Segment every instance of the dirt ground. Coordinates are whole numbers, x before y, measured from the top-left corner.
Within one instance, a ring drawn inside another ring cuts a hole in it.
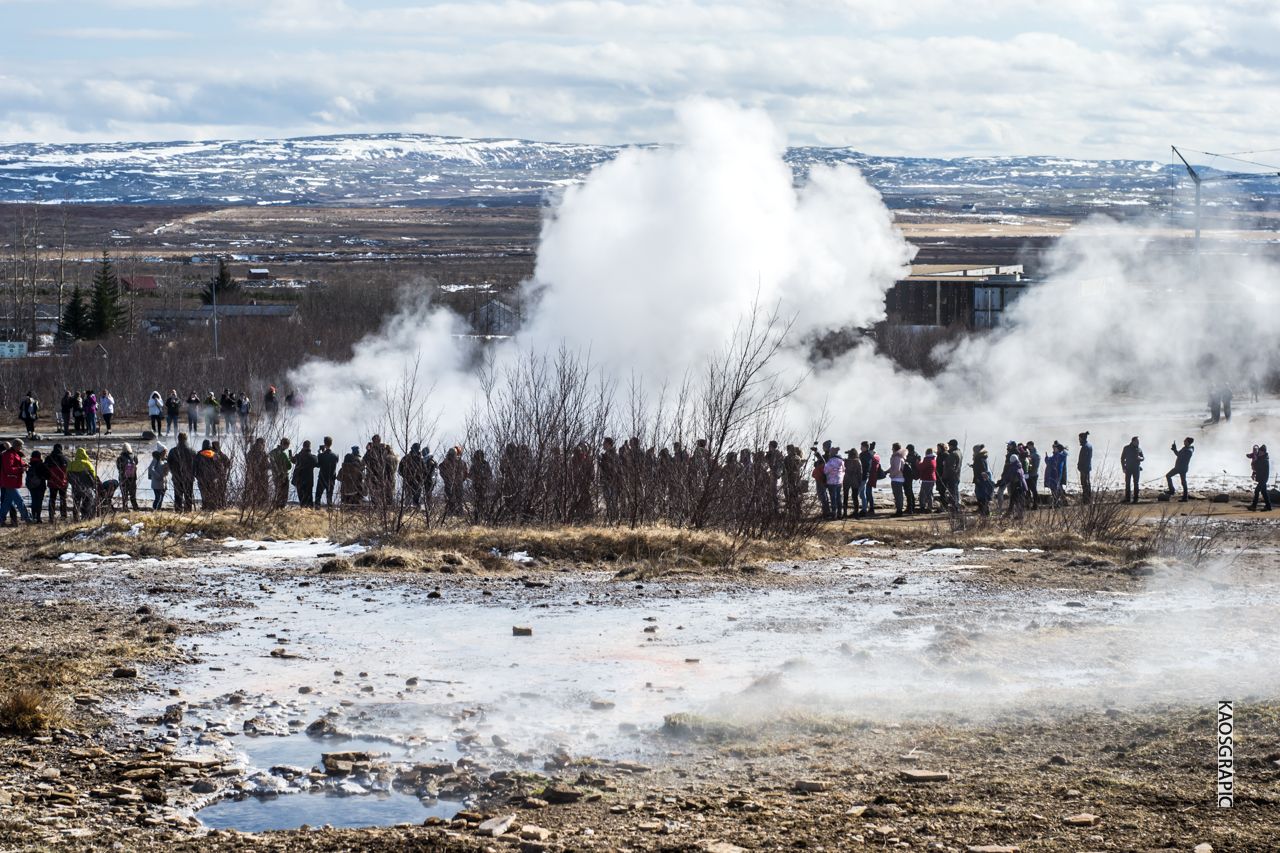
[[[1213,797],[1213,708],[1166,705],[1132,708],[1022,710],[976,720],[961,713],[896,722],[825,715],[790,715],[747,727],[713,720],[673,719],[649,737],[663,759],[646,766],[554,754],[529,773],[485,773],[483,766],[458,766],[475,787],[477,805],[449,820],[428,820],[425,826],[362,830],[319,829],[246,835],[229,831],[205,832],[189,809],[227,768],[178,758],[154,729],[121,713],[132,695],[161,690],[138,672],[153,668],[178,671],[194,662],[177,641],[217,626],[166,618],[162,606],[194,595],[190,574],[162,563],[82,564],[17,555],[8,535],[0,587],[6,618],[0,622],[0,685],[29,688],[43,696],[46,725],[33,732],[0,734],[0,849],[254,850],[657,850],[678,851],[903,849],[951,851],[1146,850],[1275,850],[1280,836],[1280,695],[1267,683],[1236,703],[1238,792],[1233,809],[1216,809]],[[1121,560],[1066,548],[985,553],[979,585],[1137,592],[1144,574]],[[886,540],[884,559],[901,559],[905,573],[922,538],[955,536],[931,518],[848,523],[822,540],[830,556],[855,553],[839,542],[876,537]],[[1213,521],[1229,531],[1216,546],[1263,542],[1247,560],[1272,561],[1277,531],[1269,521],[1232,507],[1196,503],[1183,511],[1219,510]],[[734,569],[686,571],[688,581],[745,585],[787,582],[784,575]],[[467,574],[429,575],[435,589],[484,583],[485,568]],[[379,567],[381,583],[421,585],[425,575]],[[514,817],[498,837],[478,831],[484,820]],[[565,567],[546,564],[526,573],[559,577]],[[314,565],[279,572],[315,574]]]

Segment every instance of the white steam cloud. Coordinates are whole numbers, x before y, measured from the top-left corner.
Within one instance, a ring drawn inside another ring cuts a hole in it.
[[[1271,351],[1267,317],[1275,314],[1274,269],[1244,258],[1207,261],[1215,273],[1202,279],[1188,257],[1167,257],[1149,245],[1146,229],[1102,220],[1087,222],[1062,239],[1051,255],[1049,280],[1034,286],[1011,311],[1007,329],[966,339],[947,353],[944,373],[928,379],[899,369],[867,342],[815,370],[809,359],[808,342],[816,333],[870,325],[884,316],[884,294],[902,274],[915,251],[896,230],[879,195],[852,166],[817,168],[798,188],[783,157],[785,142],[766,115],[715,102],[697,101],[679,111],[683,137],[673,147],[630,149],[569,190],[544,224],[534,276],[525,286],[530,310],[521,333],[487,353],[499,364],[524,352],[566,348],[585,353],[622,382],[636,376],[650,389],[678,382],[723,347],[739,318],[757,302],[795,319],[789,344],[776,367],[785,376],[807,377],[789,404],[788,426],[800,430],[824,407],[831,413],[830,434],[845,443],[861,438],[929,443],[952,437],[992,443],[1015,437],[1068,441],[1077,429],[1094,429],[1094,442],[1113,467],[1127,436],[1144,429],[1151,473],[1165,468],[1161,447],[1192,430],[1207,382],[1267,371],[1252,355]],[[453,315],[418,298],[357,347],[348,363],[309,362],[292,377],[306,401],[303,424],[349,443],[364,439],[404,377],[416,373],[419,386],[432,388],[430,405],[439,415],[435,444],[458,441],[479,389],[475,352],[461,337]],[[1238,424],[1199,439],[1200,455],[1239,469],[1250,427]],[[778,438],[799,442],[815,437],[790,434]]]

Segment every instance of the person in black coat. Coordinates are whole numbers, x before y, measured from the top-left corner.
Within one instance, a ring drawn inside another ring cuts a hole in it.
[[[1266,445],[1254,446],[1252,453],[1247,455],[1251,461],[1252,475],[1255,482],[1255,489],[1249,510],[1256,511],[1259,498],[1261,496],[1264,506],[1263,511],[1269,512],[1273,510],[1268,484],[1270,479],[1269,458]],[[33,468],[35,464],[33,452]],[[35,519],[39,520],[38,513]]]
[[[1121,454],[1121,465],[1125,478],[1125,502],[1139,503],[1139,483],[1142,463],[1144,459],[1144,455],[1140,447],[1139,438],[1135,435],[1127,446],[1123,448]]]
[[[292,481],[297,493],[300,506],[305,507],[310,507],[314,505],[315,480],[315,472],[318,466],[318,458],[311,448],[310,440],[305,440],[300,451],[294,455],[294,465]]]
[[[1192,437],[1186,437],[1181,448],[1175,443],[1171,444],[1171,450],[1175,455],[1175,466],[1166,474],[1167,486],[1167,493],[1170,497],[1176,492],[1172,481],[1175,475],[1180,477],[1182,492],[1181,502],[1187,502],[1189,498],[1186,477],[1194,450]]]
[[[317,457],[317,465],[318,477],[314,493],[314,505],[320,505],[322,494],[325,498],[325,505],[331,507],[333,503],[333,493],[340,459],[332,448],[333,438],[326,436],[323,441],[322,447]]]
[[[170,473],[174,488],[174,510],[178,512],[194,510],[194,490],[196,470],[196,453],[189,445],[187,432],[178,433],[177,443],[169,454]]]

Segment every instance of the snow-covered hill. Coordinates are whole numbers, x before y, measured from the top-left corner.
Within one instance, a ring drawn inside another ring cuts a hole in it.
[[[485,200],[536,201],[550,191],[581,179],[591,168],[616,156],[621,147],[500,139],[473,139],[412,134],[377,134],[271,140],[149,143],[58,144],[0,144],[0,201],[139,203],[332,204],[448,203]],[[1169,164],[1120,160],[1095,161],[1040,157],[939,159],[871,156],[845,148],[793,148],[787,155],[800,178],[815,164],[844,162],[858,165],[891,205],[991,212],[1041,212],[1160,207],[1167,203],[1182,172]],[[1280,194],[1280,181],[1233,182],[1234,202],[1247,205]]]

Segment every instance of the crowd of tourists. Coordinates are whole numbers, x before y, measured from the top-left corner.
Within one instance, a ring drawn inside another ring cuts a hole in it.
[[[165,436],[176,437],[185,419],[185,431],[193,437],[203,430],[203,436],[211,438],[236,433],[247,435],[251,430],[251,415],[256,413],[250,396],[247,392],[224,388],[220,394],[210,390],[202,394],[194,389],[181,396],[174,388],[165,395],[153,390],[146,403],[150,431],[155,437]],[[108,389],[76,391],[65,387],[55,413],[54,430],[64,436],[111,435],[116,409],[115,399]],[[38,425],[44,408],[32,391],[28,391],[19,404],[18,417],[25,427],[28,441],[36,438]],[[273,385],[263,395],[262,410],[269,417],[277,416],[281,408],[281,397]],[[302,404],[301,396],[291,391],[282,398],[285,408],[299,408]]]
[[[1016,514],[1065,504],[1072,469],[1081,503],[1093,502],[1093,451],[1088,432],[1079,433],[1073,466],[1067,447],[1055,440],[1043,454],[1034,441],[1009,441],[997,456],[980,443],[963,455],[956,439],[923,447],[895,442],[884,457],[872,440],[845,451],[828,441],[802,452],[795,444],[714,454],[706,441],[645,449],[637,437],[620,444],[606,437],[597,449],[581,443],[567,452],[508,442],[493,465],[484,450],[447,447],[441,460],[417,442],[400,455],[378,435],[340,455],[329,437],[294,448],[289,438],[280,438],[269,447],[265,438],[249,435],[230,455],[217,437],[197,438],[182,430],[171,448],[157,441],[148,456],[126,442],[112,461],[93,460],[83,445],[69,455],[60,442],[47,453],[27,452],[23,439],[0,442],[0,520],[43,522],[47,497],[47,519],[88,518],[116,507],[137,510],[140,478],[150,487],[151,509],[196,510],[228,507],[281,508],[295,500],[302,507],[344,507],[433,513],[475,522],[666,522],[704,524],[801,520],[818,508],[825,519],[875,517],[880,503],[894,515],[961,511],[966,493],[972,496],[979,514]],[[1159,499],[1189,501],[1187,478],[1195,448],[1193,437],[1171,445],[1172,463]],[[1146,455],[1135,436],[1120,452],[1125,502],[1138,503]],[[1262,444],[1247,455],[1255,485],[1252,509],[1271,510],[1269,455]],[[98,470],[113,465],[114,477]]]

